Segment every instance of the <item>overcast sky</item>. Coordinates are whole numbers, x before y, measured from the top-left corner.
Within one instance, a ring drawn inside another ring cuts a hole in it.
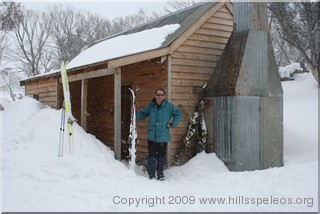
[[[61,4],[83,10],[91,11],[91,12],[99,14],[111,20],[117,17],[123,17],[127,15],[135,14],[139,9],[144,9],[151,15],[153,11],[158,12],[162,11],[163,7],[167,4],[165,0],[149,1],[133,1],[125,0],[127,1],[122,0],[118,1],[113,0],[113,1],[108,0],[92,1],[91,2],[87,1],[72,1],[56,1],[55,2],[51,1],[20,1],[24,7],[28,9],[39,10],[45,10],[49,5],[56,4]]]

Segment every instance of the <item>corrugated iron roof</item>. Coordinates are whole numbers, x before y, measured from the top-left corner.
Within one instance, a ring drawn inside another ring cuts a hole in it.
[[[180,28],[164,42],[160,48],[168,46],[192,25],[196,21],[206,12],[218,2],[207,2],[205,3],[200,3],[188,8],[181,10],[175,12],[158,18],[129,29],[120,33],[111,36],[98,41],[95,43],[93,45],[106,40],[123,35],[127,35],[139,32],[150,29],[164,27],[162,26],[173,24],[180,24]]]

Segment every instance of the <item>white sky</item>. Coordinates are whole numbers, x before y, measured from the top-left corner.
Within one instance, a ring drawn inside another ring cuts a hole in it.
[[[133,1],[127,0],[112,1],[108,0],[97,0],[89,2],[90,1],[69,1],[62,0],[58,1],[20,1],[24,7],[28,9],[39,10],[44,10],[50,5],[57,4],[61,4],[82,10],[89,11],[93,13],[99,14],[111,20],[117,17],[123,17],[127,15],[135,14],[139,9],[144,9],[151,15],[153,11],[158,12],[162,11],[163,7],[167,4],[165,0],[150,1],[141,1],[137,0]]]

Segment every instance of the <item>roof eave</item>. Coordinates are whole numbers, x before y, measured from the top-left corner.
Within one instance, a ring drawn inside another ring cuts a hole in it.
[[[114,59],[106,60],[98,62],[68,69],[67,68],[68,72],[75,71],[91,67],[102,65],[104,64],[107,65],[107,68],[115,68],[139,62],[164,56],[169,54],[170,52],[170,48],[168,47],[163,47],[161,48],[155,49],[130,55],[125,56]],[[20,86],[24,86],[28,82],[33,81],[44,78],[48,78],[60,75],[60,71],[56,71],[58,72],[46,75],[44,75],[36,76],[31,78],[20,81]]]
[[[60,75],[60,70],[57,71],[53,73],[45,74],[44,74],[36,76],[26,79],[20,81],[20,86],[25,86],[26,83],[32,81],[38,80],[44,78],[48,78],[58,76]]]
[[[108,61],[108,68],[114,68],[123,66],[139,62],[164,56],[170,54],[170,47],[164,47],[156,49],[155,49],[139,53],[114,59]]]

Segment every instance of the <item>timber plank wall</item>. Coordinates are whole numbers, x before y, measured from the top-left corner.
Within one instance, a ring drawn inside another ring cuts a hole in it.
[[[52,77],[48,78],[40,79],[29,82],[26,83],[25,87],[26,95],[27,95],[34,98],[38,100],[42,103],[56,109],[59,108],[59,96],[58,98],[57,93],[60,89],[58,88],[62,86],[60,86],[58,81],[59,81],[57,77]]]
[[[195,88],[203,86],[209,79],[227,43],[233,29],[233,14],[224,6],[223,6],[180,46],[172,55],[172,70],[171,93],[171,102],[178,106],[182,106],[186,113],[191,113],[195,111],[200,100],[199,94],[196,92]],[[170,145],[170,153],[168,159],[169,164],[173,164],[176,155],[181,147],[181,138],[187,131],[189,124],[188,118],[184,115],[183,119],[178,128],[174,129],[172,133],[172,141]],[[192,157],[196,152],[196,145],[192,145],[193,147],[190,152]],[[184,157],[184,163],[189,157]]]

